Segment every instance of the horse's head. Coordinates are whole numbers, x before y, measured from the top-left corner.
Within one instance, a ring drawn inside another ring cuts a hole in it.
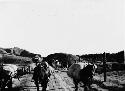
[[[42,62],[38,64],[39,67],[43,67],[46,71],[48,67],[49,66],[47,62]]]
[[[89,64],[86,66],[86,70],[87,68],[94,76],[95,73],[95,69],[96,71],[97,67],[95,64]]]

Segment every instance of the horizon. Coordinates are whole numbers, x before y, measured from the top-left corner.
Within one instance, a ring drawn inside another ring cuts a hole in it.
[[[111,52],[105,52],[105,51],[103,52],[90,53],[77,54],[70,53],[64,52],[54,52],[57,53],[63,53],[75,55],[83,55],[96,54],[103,54],[104,52],[106,53],[114,54],[125,50],[119,50],[121,51]],[[15,46],[14,47],[10,47],[4,48],[6,47],[0,47],[0,48],[9,49],[7,48],[12,48],[16,47],[30,52],[30,53],[39,54],[39,53],[32,52],[26,49]],[[45,56],[44,54],[44,56],[41,54],[42,57],[46,57],[47,56],[51,54],[53,54],[55,53],[52,53],[48,54]]]
[[[89,54],[102,53],[106,52],[107,53],[116,53],[125,49],[125,42],[124,44],[125,36],[125,26],[124,28],[125,22],[125,9],[123,0],[118,0],[120,1],[114,0],[92,0],[52,0],[48,0],[44,1],[38,0],[0,0],[0,26],[1,24],[0,31],[1,35],[0,36],[0,47],[5,48],[12,48],[17,46],[19,48],[28,50],[29,52],[41,54],[42,56],[46,56],[50,54],[63,52],[61,53],[68,53],[76,55]]]

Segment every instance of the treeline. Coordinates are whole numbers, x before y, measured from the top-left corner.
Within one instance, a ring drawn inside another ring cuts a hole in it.
[[[107,62],[113,62],[124,63],[125,61],[124,56],[125,58],[124,51],[121,51],[117,53],[105,53],[105,55]],[[104,53],[99,53],[101,54],[86,54],[81,56],[81,58],[85,60],[97,62],[98,61],[103,61],[104,57]]]
[[[51,54],[46,57],[45,58],[51,62],[52,62],[53,58],[55,60],[59,60],[65,67],[68,63],[69,65],[69,67],[72,63],[82,60],[80,61],[85,60],[95,62],[100,61],[102,62],[104,58],[104,54],[103,53],[97,54],[84,54],[80,56],[81,55],[75,55],[64,53],[53,53],[55,54]],[[23,61],[31,61],[31,57],[32,58],[36,56],[42,57],[40,56],[42,55],[38,54],[32,53],[24,49],[18,48],[19,47],[16,47],[12,48],[0,48],[0,63],[3,59],[5,63],[6,62],[10,61],[13,62],[13,61],[17,63],[19,62],[19,63]],[[106,53],[106,58],[107,62],[112,62],[125,63],[125,58],[124,60],[125,54],[124,56],[124,51],[121,51],[117,53]]]
[[[79,57],[75,55],[64,53],[53,53],[55,54],[51,54],[44,58],[44,60],[48,62],[52,67],[54,65],[52,65],[55,60],[57,60],[61,63],[62,67],[66,67],[69,66],[67,67],[71,66],[71,65],[79,60]]]

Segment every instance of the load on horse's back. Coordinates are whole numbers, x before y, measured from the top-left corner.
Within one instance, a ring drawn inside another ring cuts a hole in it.
[[[4,91],[5,87],[8,86],[8,88],[12,88],[12,78],[16,76],[17,75],[17,71],[18,67],[16,65],[12,64],[2,64],[0,68],[0,87],[1,91],[3,90]]]
[[[7,71],[8,71],[8,75],[12,76],[13,78],[17,73],[17,71],[18,67],[16,65],[12,64],[5,64],[3,67],[4,70]]]

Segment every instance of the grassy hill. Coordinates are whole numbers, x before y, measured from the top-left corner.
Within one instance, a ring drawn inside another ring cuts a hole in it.
[[[32,62],[32,59],[31,58],[36,56],[38,54],[30,53],[29,51],[16,47],[12,48],[0,48],[0,63],[7,63],[20,64],[28,64]]]

